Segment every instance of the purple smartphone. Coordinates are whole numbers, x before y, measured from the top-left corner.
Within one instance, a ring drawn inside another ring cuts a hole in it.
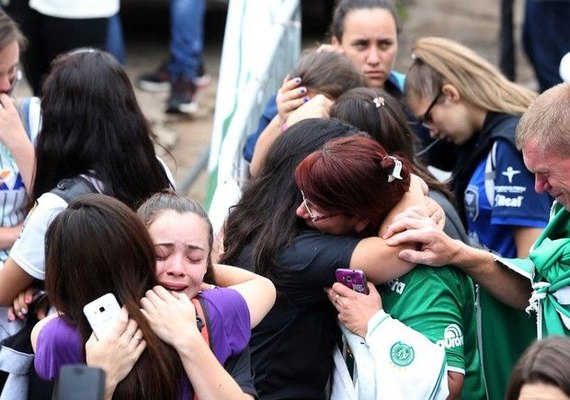
[[[360,293],[369,294],[365,273],[361,270],[357,269],[348,269],[338,268],[335,273],[337,282],[341,283],[351,289],[356,291]]]

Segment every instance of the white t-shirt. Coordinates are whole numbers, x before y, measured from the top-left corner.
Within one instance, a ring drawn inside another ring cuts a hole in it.
[[[29,213],[19,237],[14,244],[10,252],[10,256],[23,270],[36,279],[45,280],[45,247],[44,242],[47,229],[52,220],[67,207],[67,203],[64,199],[53,193],[48,192],[43,194],[38,198],[37,203]]]
[[[120,0],[29,0],[29,7],[37,11],[42,14],[52,17],[72,19],[107,18],[116,14],[119,10],[120,4]]]
[[[27,217],[19,237],[14,244],[10,252],[10,257],[27,273],[36,279],[45,280],[45,236],[48,226],[56,216],[66,208],[68,204],[64,199],[53,193],[47,192],[39,197],[34,207],[30,212]],[[171,172],[161,159],[157,157],[165,170],[167,176],[174,188],[174,183]],[[90,177],[84,176],[96,187],[98,191],[102,191],[102,184]]]

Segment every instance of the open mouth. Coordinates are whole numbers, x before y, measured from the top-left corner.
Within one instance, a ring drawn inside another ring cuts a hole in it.
[[[162,283],[161,282],[161,286],[170,291],[178,292],[182,292],[187,289],[188,286],[186,285],[176,284],[168,283],[170,284]]]

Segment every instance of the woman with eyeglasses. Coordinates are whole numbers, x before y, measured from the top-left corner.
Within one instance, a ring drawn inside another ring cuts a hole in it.
[[[349,329],[368,341],[368,328],[372,331],[386,329],[386,325],[379,322],[386,314],[373,320],[373,315],[382,308],[392,317],[427,337],[433,344],[438,344],[445,349],[448,370],[446,383],[449,388],[449,399],[486,399],[480,359],[477,347],[476,320],[472,281],[460,270],[448,265],[441,268],[432,268],[419,265],[406,274],[377,288],[382,297],[381,305],[367,306],[368,301],[341,284],[335,284],[328,292],[329,298],[339,312],[339,318]],[[407,185],[407,178],[410,173],[408,162],[404,157],[391,155],[376,141],[363,135],[356,135],[329,141],[320,149],[307,156],[295,170],[295,181],[304,195],[304,204],[297,209],[297,215],[309,225],[324,233],[349,234],[354,227],[350,224],[342,224],[340,220],[331,218],[325,223],[318,223],[313,217],[318,209],[320,215],[354,215],[369,228],[375,231],[385,218],[386,214],[400,198]],[[413,393],[406,384],[397,384],[391,388],[390,398],[427,398],[431,393],[431,386],[427,388],[425,397]],[[385,387],[390,385],[383,383],[381,373],[376,382],[378,393],[386,393]],[[374,355],[375,348],[369,344],[371,353],[377,358],[390,357],[389,352]],[[359,364],[359,358],[355,358],[359,372],[364,367]],[[423,349],[419,346],[414,349],[420,354]]]
[[[521,152],[516,148],[514,140],[516,127],[521,115],[537,94],[508,80],[492,65],[467,47],[446,38],[426,37],[418,40],[412,48],[414,60],[408,72],[405,89],[408,104],[418,119],[430,129],[432,137],[446,140],[459,146],[459,163],[453,171],[452,186],[472,244],[486,248],[506,257],[526,257],[532,244],[547,224],[552,200],[547,194],[537,194],[534,190],[534,177],[525,167]],[[491,398],[503,398],[509,372],[520,355],[536,335],[533,324],[526,314],[500,303],[480,288],[481,326],[485,374]],[[518,338],[512,341],[513,334]]]
[[[231,210],[224,227],[224,250],[220,262],[248,269],[272,280],[278,290],[276,304],[258,326],[253,329],[250,343],[256,388],[260,398],[289,399],[325,399],[325,389],[333,366],[333,349],[339,336],[336,314],[329,302],[323,289],[334,284],[336,268],[359,268],[365,271],[371,282],[385,282],[395,278],[410,270],[414,266],[399,261],[397,249],[387,247],[380,235],[382,227],[371,226],[358,216],[341,213],[334,209],[323,212],[311,203],[312,199],[304,199],[294,180],[294,171],[299,162],[332,138],[351,136],[360,131],[352,126],[333,119],[307,119],[293,125],[273,143],[258,174],[247,183],[240,200]],[[394,209],[413,204],[425,206],[423,192],[418,181],[413,178],[409,193],[403,187],[398,195],[404,199]],[[333,224],[339,226],[338,231],[322,233],[319,228]],[[408,166],[404,165],[400,175],[408,182]],[[306,217],[298,217],[299,208],[305,210]],[[390,158],[388,167],[394,167],[394,161]],[[369,188],[353,188],[361,191]]]

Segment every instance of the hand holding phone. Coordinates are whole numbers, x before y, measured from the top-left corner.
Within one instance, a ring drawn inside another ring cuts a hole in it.
[[[108,333],[119,316],[121,308],[115,297],[112,293],[107,293],[84,306],[83,311],[97,339],[100,340]]]
[[[336,281],[357,292],[367,294],[369,293],[367,282],[365,274],[362,270],[356,269],[346,269],[340,268],[335,271]]]

